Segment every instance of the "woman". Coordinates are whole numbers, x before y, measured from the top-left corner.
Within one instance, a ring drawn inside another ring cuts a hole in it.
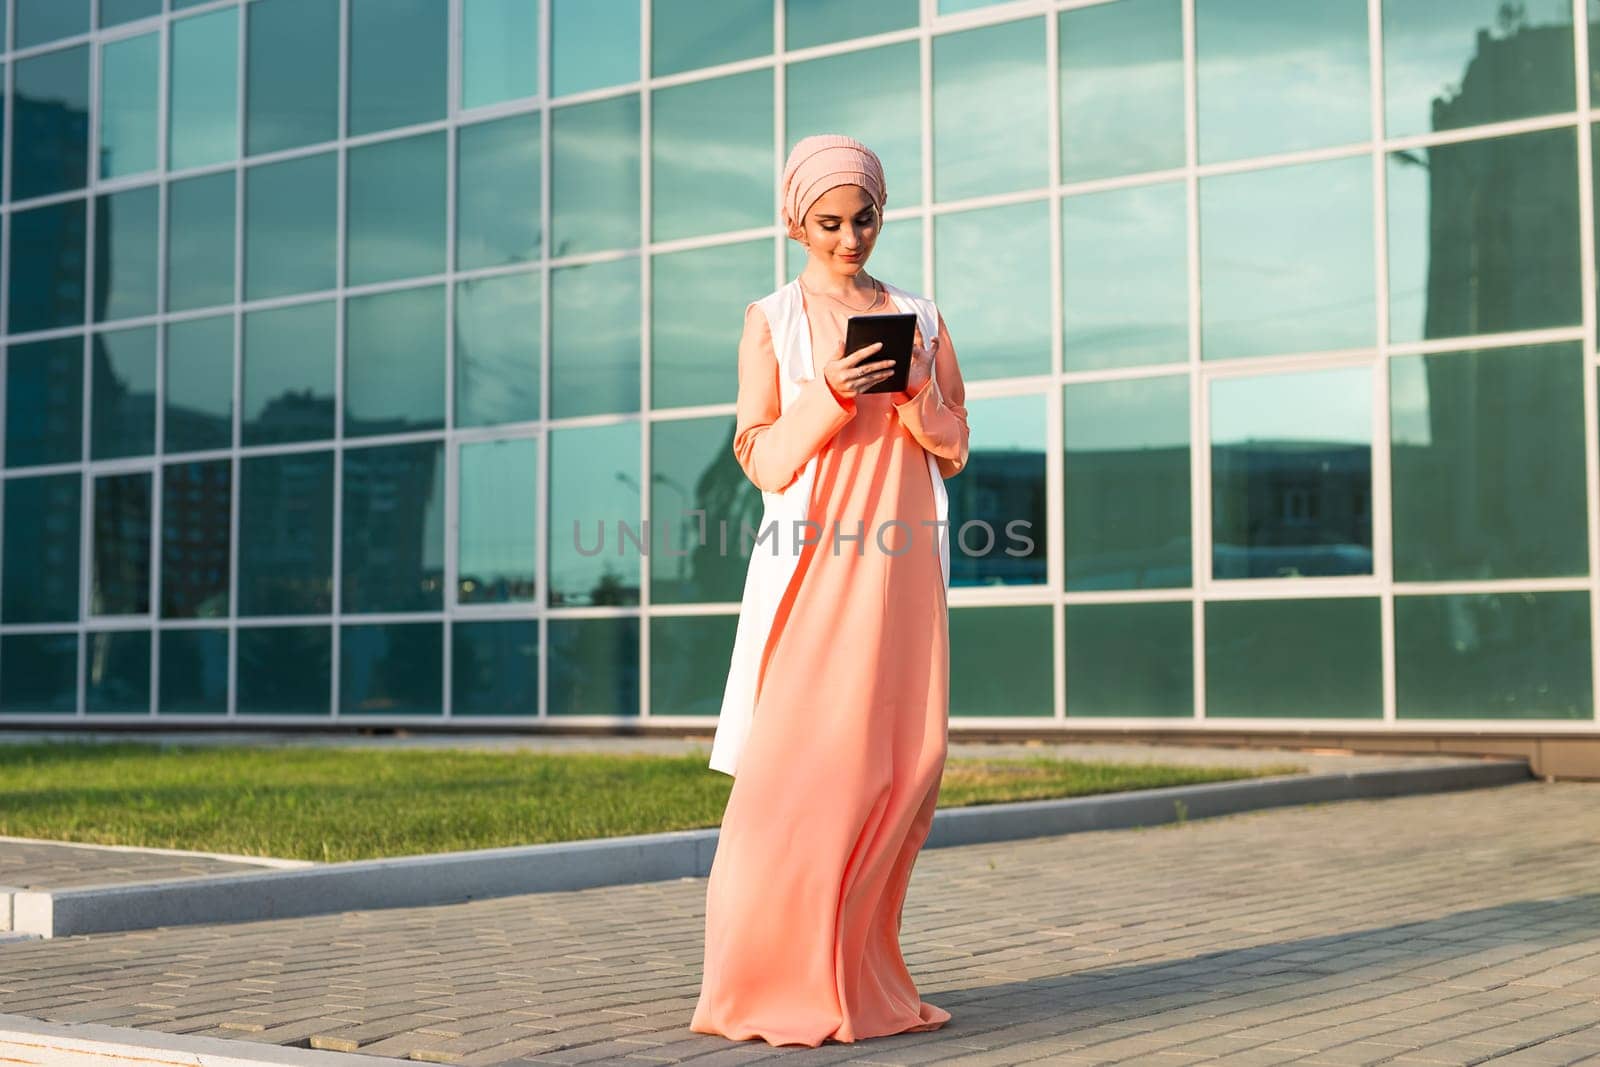
[[[719,743],[737,739],[737,768],[708,881],[703,982],[690,1029],[734,1038],[810,1046],[943,1026],[951,1013],[920,999],[898,946],[902,907],[913,864],[931,826],[947,749],[948,685],[947,548],[935,518],[945,511],[942,480],[964,468],[969,448],[963,382],[943,319],[925,299],[874,278],[864,270],[882,228],[886,190],[881,161],[866,145],[843,135],[816,135],[795,145],[782,176],[783,225],[810,253],[797,280],[746,309],[739,355],[734,453],[746,474],[769,498],[815,477],[801,508],[815,525],[798,555],[762,645],[748,734],[719,719]],[[893,370],[874,345],[843,352],[849,315],[893,313],[913,307],[932,312],[938,336],[926,346],[919,326],[906,390],[866,393]],[[789,306],[814,358],[795,362],[786,324],[776,343],[768,311]],[[717,746],[711,766],[733,773],[732,759]]]

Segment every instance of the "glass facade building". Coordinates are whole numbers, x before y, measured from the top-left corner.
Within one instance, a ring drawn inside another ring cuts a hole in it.
[[[887,169],[887,218],[868,272],[938,300],[966,376],[971,460],[950,488],[952,725],[1381,731],[1531,728],[1600,737],[1600,480],[1595,246],[1600,3],[1593,0],[1064,0],[4,0],[0,295],[4,484],[0,499],[0,723],[213,722],[714,724],[761,498],[732,455],[737,347],[745,305],[795,276],[806,260],[777,227],[777,185],[789,146],[811,132],[847,132],[877,149]]]

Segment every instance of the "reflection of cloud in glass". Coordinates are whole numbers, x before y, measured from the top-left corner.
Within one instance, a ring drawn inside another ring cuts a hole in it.
[[[557,257],[609,249],[634,247],[639,244],[641,184],[640,149],[640,97],[635,93],[619,97],[556,109],[551,112],[551,255]]]
[[[1185,148],[1181,10],[1179,0],[1125,0],[1060,12],[1061,107],[1063,179],[1069,182],[1183,165]]]
[[[618,522],[642,537],[641,514],[642,504],[639,490],[640,422],[630,421],[616,424],[553,430],[550,434],[549,537],[550,596],[552,604],[592,604],[607,575],[620,575],[623,586],[637,590],[640,555],[631,541],[623,541],[619,556]]]
[[[1051,294],[1049,201],[1039,201],[940,215],[935,218],[936,286],[966,380],[1045,373],[1050,369]]]
[[[1364,365],[1312,371],[1214,379],[1211,384],[1210,440],[1213,445],[1243,444],[1252,441],[1299,441],[1332,444],[1369,444],[1372,438],[1372,369]]]
[[[934,197],[941,201],[1040,187],[1048,182],[1047,147],[1048,120],[1043,18],[1036,17],[935,37],[933,41],[933,74]]]

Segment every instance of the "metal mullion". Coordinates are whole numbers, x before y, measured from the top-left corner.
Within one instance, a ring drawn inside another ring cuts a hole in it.
[[[340,0],[339,123],[336,165],[335,364],[333,463],[330,616],[331,631],[329,715],[332,722],[340,719],[342,671],[342,575],[343,477],[346,440],[344,436],[347,284],[346,263],[350,41],[350,0]]]
[[[653,89],[649,87],[653,64],[652,37],[652,4],[647,0],[640,0],[640,71],[645,83],[640,88],[640,201],[641,235],[639,264],[641,301],[639,310],[640,324],[640,504],[641,529],[646,535],[639,563],[639,671],[638,704],[628,713],[648,722],[651,708],[649,677],[651,647],[649,627],[655,534],[653,527],[651,424],[648,417],[651,407],[651,385],[652,257],[650,252],[653,228]]]
[[[1596,428],[1600,421],[1600,363],[1587,358],[1594,348],[1596,326],[1594,221],[1593,122],[1588,23],[1585,0],[1573,0],[1574,50],[1578,110],[1577,147],[1582,332],[1585,453],[1587,500],[1591,675],[1593,720],[1600,725],[1600,429]]]
[[[441,450],[444,518],[440,634],[441,679],[440,710],[442,720],[451,719],[453,702],[453,626],[458,588],[459,490],[459,443],[455,436],[455,357],[458,226],[457,195],[462,62],[461,64],[463,0],[449,0],[447,14],[447,86],[445,142],[446,206],[444,306],[444,433]]]
[[[535,474],[536,534],[535,569],[536,595],[533,607],[537,633],[537,677],[535,719],[539,722],[548,721],[549,655],[549,473],[551,462],[550,398],[551,382],[551,227],[552,221],[551,154],[553,110],[550,103],[552,53],[550,0],[538,0],[538,93],[541,106],[540,135],[540,319],[539,370],[540,374],[538,448]]]
[[[1390,333],[1387,221],[1387,194],[1384,56],[1382,29],[1382,0],[1368,0],[1369,86],[1370,129],[1373,142],[1371,158],[1373,230],[1376,357],[1372,364],[1371,398],[1372,410],[1370,506],[1369,511],[1374,580],[1379,602],[1382,721],[1393,727],[1397,717],[1395,630],[1395,602],[1392,563],[1392,429],[1390,423],[1390,370],[1388,346]]]
[[[1188,325],[1188,354],[1191,523],[1191,649],[1194,722],[1203,725],[1207,720],[1205,639],[1207,634],[1205,613],[1212,551],[1210,532],[1209,408],[1206,376],[1202,362],[1199,207],[1197,74],[1195,0],[1183,0],[1180,6],[1184,95],[1185,155],[1184,164]]]
[[[1065,409],[1062,376],[1064,365],[1064,254],[1062,197],[1059,192],[1062,182],[1060,35],[1062,18],[1059,11],[1051,10],[1045,14],[1048,181],[1051,192],[1048,200],[1050,296],[1050,376],[1053,383],[1044,395],[1046,410],[1045,461],[1046,514],[1052,518],[1046,532],[1047,562],[1046,578],[1052,612],[1051,657],[1053,719],[1059,723],[1067,719],[1065,564],[1065,488],[1064,427]]]

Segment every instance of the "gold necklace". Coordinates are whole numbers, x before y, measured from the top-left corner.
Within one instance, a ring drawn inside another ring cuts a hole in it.
[[[873,298],[865,308],[858,307],[833,294],[819,293],[801,283],[801,288],[807,292],[819,296],[827,296],[839,302],[852,310],[859,311],[868,311],[879,302],[879,296],[880,284],[877,279],[873,277]]]

